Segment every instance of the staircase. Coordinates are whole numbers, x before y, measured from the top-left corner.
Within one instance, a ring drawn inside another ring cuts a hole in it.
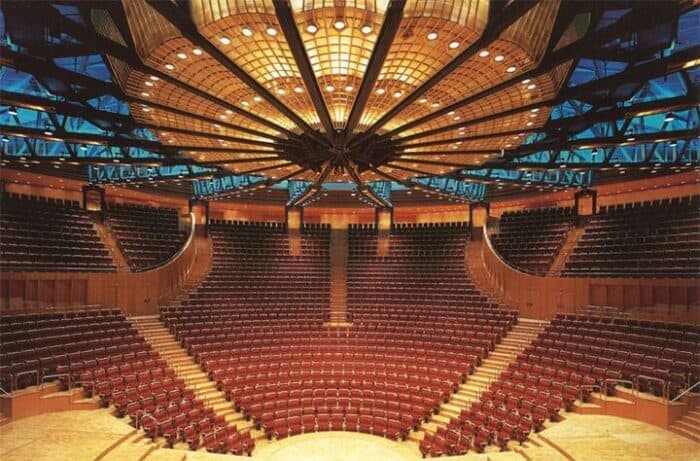
[[[330,234],[330,275],[331,279],[330,302],[330,324],[346,324],[347,320],[347,277],[348,255],[348,229],[345,227],[340,229],[332,228]]]
[[[566,239],[560,248],[550,266],[547,276],[553,277],[560,276],[562,271],[565,267],[570,255],[574,250],[585,231],[585,227],[581,226],[582,227],[573,227],[568,231]]]
[[[146,340],[175,371],[177,376],[183,379],[187,387],[194,390],[196,398],[203,401],[205,405],[213,408],[216,414],[224,417],[227,423],[236,425],[239,430],[251,428],[251,435],[256,441],[256,447],[260,440],[264,439],[264,432],[255,430],[253,422],[245,419],[244,415],[234,410],[232,403],[225,400],[224,393],[216,389],[216,385],[200,368],[173,337],[168,330],[160,321],[156,315],[150,316],[130,317],[130,322]]]
[[[410,434],[409,438],[415,441],[420,441],[423,437],[425,432],[435,433],[439,427],[446,427],[452,418],[458,418],[462,410],[470,408],[471,404],[477,401],[483,391],[487,390],[491,382],[497,380],[501,374],[508,366],[544,329],[549,322],[527,319],[519,319],[518,324],[514,326],[475,371],[472,375],[468,376],[466,382],[460,386],[457,392],[452,395],[449,401],[441,406],[439,414],[431,416],[430,420],[422,425],[419,430]]]
[[[117,272],[130,272],[131,270],[127,262],[125,257],[121,251],[116,240],[109,227],[102,223],[95,222],[95,227],[100,238],[103,244],[110,254],[117,270]]]
[[[700,397],[689,399],[689,405],[692,405],[692,409],[688,411],[685,415],[679,418],[670,425],[668,429],[673,432],[687,438],[700,443]],[[698,393],[693,395],[698,396]]]

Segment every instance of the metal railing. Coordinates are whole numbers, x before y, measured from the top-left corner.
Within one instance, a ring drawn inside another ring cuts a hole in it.
[[[636,378],[636,383],[635,388],[638,392],[642,392],[639,388],[639,383],[640,379],[643,379],[656,382],[661,384],[662,392],[662,397],[667,400],[669,399],[669,383],[663,379],[652,376],[644,375],[638,375]]]
[[[18,381],[20,377],[33,375],[35,376],[34,385],[39,385],[39,374],[40,376],[39,370],[26,370],[13,375],[12,384],[12,390],[18,389]]]
[[[629,384],[632,388],[634,396],[639,391],[635,387],[635,383],[630,380],[614,378],[605,378],[603,384],[603,391],[605,395],[609,395],[609,391],[613,391],[616,384]],[[613,384],[612,388],[608,387],[612,382]],[[635,402],[636,405],[636,399]]]
[[[678,400],[683,396],[690,392],[693,389],[700,385],[700,381],[697,381],[696,383],[686,389],[681,393],[673,399],[672,398],[671,402],[674,402]]]

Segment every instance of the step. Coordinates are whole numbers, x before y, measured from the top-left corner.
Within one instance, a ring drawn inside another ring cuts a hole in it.
[[[669,430],[677,434],[694,441],[700,443],[700,436],[695,432],[690,431],[682,427],[680,427],[674,424],[669,427]]]
[[[675,427],[684,429],[695,434],[700,437],[700,427],[690,421],[686,421],[685,418],[682,418],[671,425]]]

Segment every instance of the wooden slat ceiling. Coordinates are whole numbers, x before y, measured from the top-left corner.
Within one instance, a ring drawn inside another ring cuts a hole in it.
[[[262,175],[279,177],[300,169],[299,159],[323,149],[320,145],[300,142],[303,129],[232,73],[219,59],[206,53],[145,0],[124,1],[124,10],[136,51],[143,63],[176,79],[171,83],[135,69],[122,70],[119,81],[131,101],[131,112],[138,123],[162,128],[154,132],[163,144],[183,147],[183,154],[201,162],[224,162],[218,165],[236,174],[258,169]],[[549,117],[550,107],[543,104],[555,97],[571,65],[569,61],[550,72],[466,105],[455,111],[402,131],[402,126],[534,68],[544,56],[561,2],[557,0],[541,1],[504,30],[488,47],[473,55],[380,128],[379,134],[398,129],[391,141],[398,147],[392,163],[439,176],[459,167],[415,163],[419,161],[444,162],[466,166],[479,165],[495,156],[494,151],[518,146],[526,136],[500,133],[541,127]],[[360,134],[478,40],[489,25],[491,5],[488,0],[406,0],[397,34],[387,53],[354,134]],[[188,13],[196,31],[267,91],[320,134],[324,129],[297,63],[277,17],[273,0],[190,0]],[[390,0],[292,0],[291,7],[298,32],[335,130],[343,130],[354,104],[383,23]],[[315,180],[323,164],[317,163],[296,178]],[[335,162],[343,148],[336,139],[326,161]],[[393,175],[405,180],[420,174],[388,167]],[[346,170],[331,173],[326,180],[350,181]],[[369,170],[360,173],[362,180],[384,179]],[[214,98],[206,98],[188,91],[188,86],[199,88]],[[482,121],[478,119],[515,109],[514,113]],[[410,155],[436,151],[455,151],[449,155]],[[455,138],[482,135],[478,140],[458,142]],[[431,146],[411,148],[411,144],[437,141]],[[269,142],[269,146],[247,144],[245,140]],[[542,102],[536,111],[518,109]],[[274,141],[287,139],[287,148]],[[297,157],[286,157],[290,148]],[[295,158],[297,164],[289,165],[289,158]],[[465,122],[465,127],[447,128]],[[279,153],[279,159],[264,158]],[[232,112],[227,104],[240,109]]]

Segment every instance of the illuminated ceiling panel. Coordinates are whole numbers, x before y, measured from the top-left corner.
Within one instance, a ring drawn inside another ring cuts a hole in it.
[[[625,11],[604,2],[444,0],[195,0],[189,2],[130,0],[118,4],[86,3],[81,7],[47,1],[5,3],[2,9],[2,96],[8,102],[0,104],[1,165],[26,168],[47,161],[52,168],[110,161],[139,166],[151,161],[192,169],[196,166],[214,169],[213,176],[232,173],[264,177],[266,186],[292,178],[309,182],[318,191],[323,182],[357,183],[358,191],[367,192],[366,182],[451,177],[476,170],[511,171],[552,168],[606,175],[620,163],[639,176],[667,165],[674,172],[695,167],[698,159],[697,120],[698,63],[697,3],[627,4]]]

